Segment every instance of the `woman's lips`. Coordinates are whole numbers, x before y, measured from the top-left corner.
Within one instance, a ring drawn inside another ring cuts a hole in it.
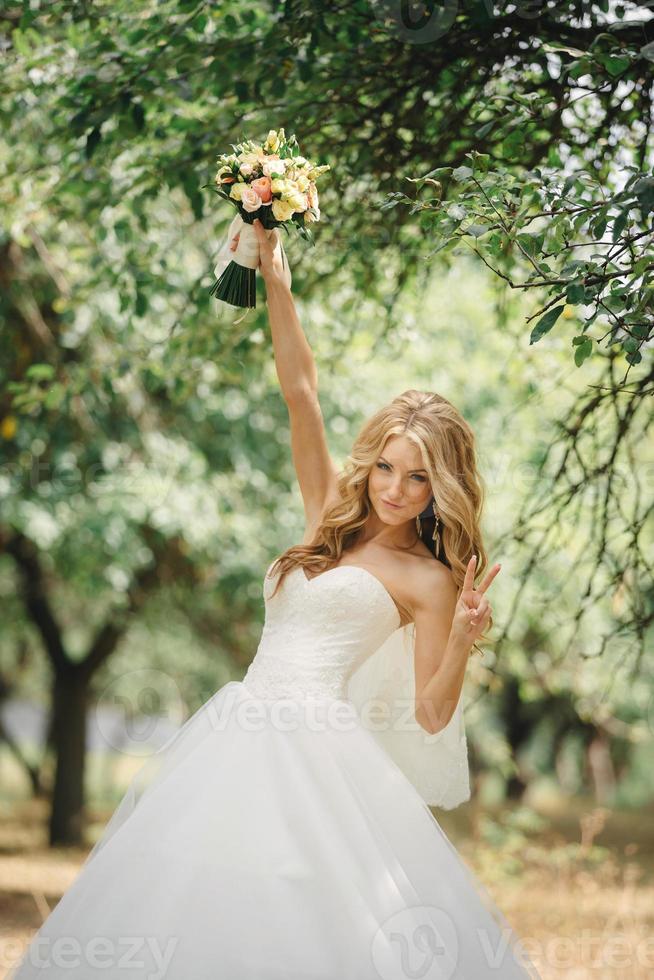
[[[382,503],[386,504],[385,505],[394,509],[399,509],[401,505],[396,505],[382,499]]]

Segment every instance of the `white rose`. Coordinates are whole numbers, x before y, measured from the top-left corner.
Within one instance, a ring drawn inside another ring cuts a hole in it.
[[[245,162],[240,165],[240,172],[243,176],[247,177],[252,175],[254,168],[252,164],[247,162]]]
[[[261,199],[255,190],[248,185],[243,185],[243,189],[241,193],[241,200],[244,210],[251,213],[257,211],[261,205]]]
[[[272,160],[265,160],[263,164],[263,174],[271,178],[273,174],[285,174],[286,170],[286,161],[281,159],[274,159]]]

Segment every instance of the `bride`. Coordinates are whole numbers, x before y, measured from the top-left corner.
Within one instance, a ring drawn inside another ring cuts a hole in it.
[[[360,431],[342,474],[329,456],[317,393],[316,365],[294,308],[286,260],[276,231],[270,240],[256,222],[276,367],[290,417],[291,449],[306,513],[305,537],[269,565],[263,584],[265,620],[256,654],[242,682],[225,683],[138,772],[74,881],[32,939],[11,977],[19,980],[105,977],[114,980],[473,980],[539,977],[517,935],[441,829],[427,804],[451,808],[470,796],[461,693],[469,654],[492,620],[487,590],[501,567],[495,564],[475,587],[486,563],[479,527],[482,495],[471,428],[453,406],[438,394],[408,390],[374,413]]]

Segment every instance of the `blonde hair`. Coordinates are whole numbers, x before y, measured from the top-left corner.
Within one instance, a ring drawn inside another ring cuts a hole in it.
[[[477,556],[476,577],[482,574],[488,563],[480,529],[480,523],[485,495],[484,485],[476,464],[475,437],[470,425],[447,399],[436,393],[409,389],[375,412],[363,425],[337,481],[338,499],[325,510],[310,543],[291,546],[276,559],[270,571],[271,576],[278,570],[280,574],[273,595],[277,592],[285,576],[297,565],[317,574],[338,564],[344,551],[353,546],[372,509],[367,490],[368,477],[389,436],[402,435],[412,440],[420,450],[440,518],[441,542],[455,582],[459,590],[463,583],[466,567],[474,552]]]

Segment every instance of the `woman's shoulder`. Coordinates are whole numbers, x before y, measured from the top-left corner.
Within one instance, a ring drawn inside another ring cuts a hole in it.
[[[456,598],[458,590],[452,571],[448,566],[434,556],[434,555],[421,541],[414,551],[398,553],[394,561],[394,576],[402,595],[403,602],[411,608],[425,604],[431,604],[437,592],[451,598]]]

